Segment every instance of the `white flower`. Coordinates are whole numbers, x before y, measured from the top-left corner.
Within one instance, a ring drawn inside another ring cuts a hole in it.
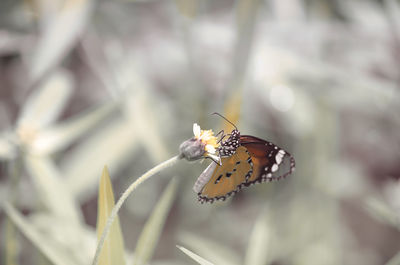
[[[196,138],[200,138],[201,129],[199,125],[196,123],[194,123],[193,126],[193,132]]]

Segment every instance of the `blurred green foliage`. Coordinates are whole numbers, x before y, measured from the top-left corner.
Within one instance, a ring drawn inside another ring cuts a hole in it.
[[[97,190],[101,171],[105,164],[109,166],[116,200],[131,182],[158,163],[177,154],[179,144],[192,136],[192,123],[218,131],[226,124],[210,113],[217,111],[236,121],[241,132],[270,140],[293,154],[296,159],[296,172],[286,180],[251,187],[242,191],[227,202],[200,205],[191,187],[207,164],[183,162],[146,182],[130,196],[119,215],[128,265],[135,262],[134,251],[150,264],[191,264],[195,262],[222,264],[317,264],[399,264],[400,238],[400,91],[400,3],[395,0],[316,1],[286,0],[153,1],[27,0],[0,2],[0,202],[0,264],[90,264],[96,247]],[[164,228],[159,231],[145,228],[150,222]],[[173,176],[177,176],[181,184],[168,184]],[[140,246],[136,242],[148,242],[148,248]]]

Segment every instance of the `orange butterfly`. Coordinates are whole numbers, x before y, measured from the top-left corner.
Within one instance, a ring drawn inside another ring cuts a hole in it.
[[[221,164],[211,163],[201,174],[194,185],[193,190],[198,194],[198,198],[201,203],[208,202],[212,203],[215,200],[224,200],[228,197],[233,195],[243,188],[251,185],[268,181],[277,180],[285,177],[293,172],[295,168],[295,162],[294,157],[284,150],[272,143],[256,137],[248,135],[241,135],[234,124],[230,123],[236,128],[229,135],[229,139],[222,141],[226,135],[222,136],[220,145],[218,150],[221,157]],[[284,163],[285,158],[289,158],[290,163],[289,168],[284,174],[278,174],[279,170]]]

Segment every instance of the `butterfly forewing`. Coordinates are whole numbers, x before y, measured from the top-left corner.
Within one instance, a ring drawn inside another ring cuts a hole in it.
[[[241,146],[237,148],[237,149],[235,154],[231,156],[222,158],[221,161],[221,166],[215,164],[215,166],[211,165],[203,172],[203,180],[209,178],[208,182],[204,186],[198,193],[199,199],[202,202],[212,202],[215,200],[223,200],[240,190],[252,174],[252,161],[250,156],[245,147]],[[194,189],[199,191],[200,184],[197,180]],[[211,168],[209,167],[215,167],[215,169],[212,173],[211,177],[208,175],[212,172],[206,170]]]
[[[261,139],[256,137],[244,135],[241,138],[241,145],[245,147],[251,156],[253,164],[253,173],[247,182],[248,185],[255,183],[268,181],[275,180],[285,177],[293,172],[295,167],[295,162],[293,157],[289,153],[272,143]],[[289,169],[285,172],[281,174],[283,166],[288,158],[290,162]]]

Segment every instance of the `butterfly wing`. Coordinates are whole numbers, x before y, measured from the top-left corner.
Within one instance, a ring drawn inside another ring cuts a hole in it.
[[[295,168],[295,161],[292,155],[287,152],[279,147],[272,143],[256,137],[247,135],[242,135],[240,138],[241,145],[246,148],[250,155],[253,163],[253,172],[252,174],[246,183],[246,186],[256,183],[259,183],[267,181],[278,180],[285,177],[293,172]],[[283,165],[286,158],[289,158],[290,162],[289,169],[282,174],[278,174],[279,169]]]
[[[193,187],[193,189],[196,193],[200,193],[204,186],[205,186],[212,176],[217,166],[217,163],[213,162],[211,162],[211,163],[200,175],[196,181]]]
[[[212,202],[215,200],[223,200],[239,191],[246,183],[252,174],[253,170],[253,164],[249,153],[245,147],[240,146],[232,156],[221,158],[221,166],[214,163],[209,166],[200,176],[196,182],[193,188],[198,194],[199,202]]]

